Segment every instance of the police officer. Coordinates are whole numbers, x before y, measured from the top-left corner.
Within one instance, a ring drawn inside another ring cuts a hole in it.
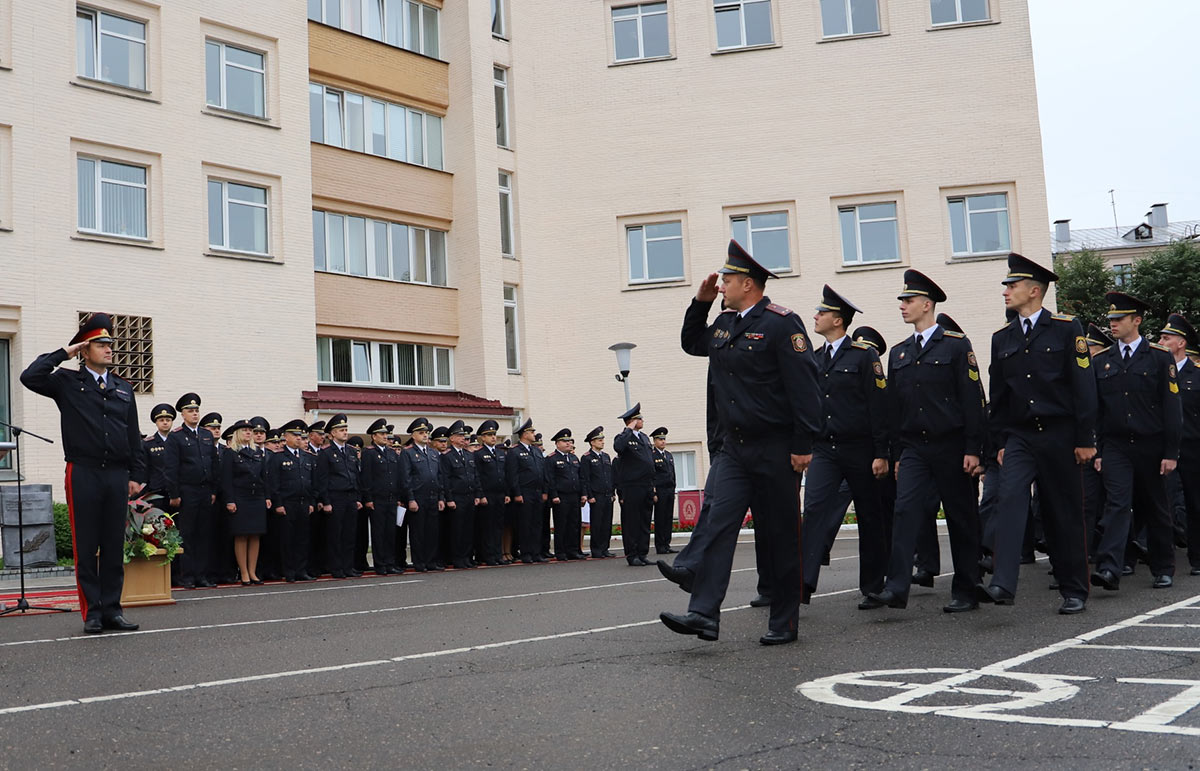
[[[400,484],[400,458],[391,447],[388,441],[388,428],[385,419],[378,419],[368,427],[367,432],[371,439],[371,446],[362,453],[362,491],[369,517],[370,539],[375,573],[384,576],[403,572],[397,567],[395,554],[397,507],[401,505]]]
[[[183,417],[183,424],[168,435],[164,468],[170,503],[180,514],[176,519],[185,548],[180,557],[180,583],[184,588],[216,586],[210,577],[215,524],[211,517],[219,483],[216,447],[211,432],[200,427],[200,396],[189,392],[177,399],[176,408]]]
[[[653,512],[655,544],[657,554],[677,553],[675,549],[671,548],[671,540],[674,518],[674,508],[676,493],[676,470],[673,456],[666,448],[668,428],[660,427],[651,432],[652,445],[652,456],[654,463],[654,484],[655,490]]]
[[[802,599],[802,569],[799,550],[799,476],[811,462],[813,441],[819,430],[816,369],[803,321],[792,310],[773,304],[763,293],[766,281],[775,275],[758,264],[735,240],[730,242],[725,265],[702,282],[684,317],[680,343],[687,354],[709,357],[710,399],[723,440],[721,460],[710,473],[712,503],[708,513],[717,532],[698,559],[687,616],[663,613],[659,617],[671,630],[713,641],[718,638],[720,606],[727,590],[737,535],[746,510],[754,504],[756,530],[763,527],[769,555],[771,603],[767,634],[759,639],[762,644],[783,644],[797,640],[798,609]],[[721,293],[731,313],[720,313],[710,326],[706,321],[711,304]]]
[[[145,457],[142,451],[133,386],[108,369],[112,363],[112,319],[105,313],[94,313],[84,318],[68,346],[40,355],[21,375],[21,383],[30,390],[54,400],[59,410],[66,467],[66,489],[76,555],[76,576],[85,633],[94,634],[109,628],[126,632],[139,626],[124,619],[120,602],[124,576],[123,549],[128,500],[145,486]],[[83,359],[78,370],[60,369],[59,365],[77,354]]]
[[[266,513],[271,501],[267,498],[266,479],[266,453],[253,440],[253,421],[239,420],[224,430],[223,437],[229,444],[229,452],[225,455],[221,470],[222,495],[234,537],[234,551],[240,574],[240,581],[243,586],[264,584],[257,571],[261,536],[266,530]]]
[[[1161,331],[1160,340],[1169,351],[1175,362],[1183,422],[1178,466],[1174,475],[1182,488],[1185,511],[1185,527],[1187,556],[1190,564],[1190,575],[1200,575],[1200,369],[1188,358],[1187,348],[1196,343],[1197,333],[1194,327],[1183,315],[1175,313],[1168,316],[1167,323]]]
[[[1140,334],[1140,326],[1148,308],[1145,302],[1122,292],[1108,292],[1110,330],[1117,343],[1093,360],[1100,401],[1100,446],[1096,465],[1102,475],[1107,499],[1100,523],[1102,533],[1091,580],[1107,590],[1117,590],[1133,517],[1134,491],[1138,491],[1137,510],[1147,529],[1149,559],[1154,588],[1167,588],[1173,585],[1174,547],[1164,476],[1175,471],[1179,454],[1183,422],[1175,360],[1165,347],[1147,342]]]
[[[312,473],[316,464],[315,458],[303,450],[308,429],[304,421],[296,419],[285,424],[279,429],[286,445],[282,451],[268,457],[268,495],[273,507],[279,533],[278,540],[283,577],[288,583],[313,580],[314,576],[307,572],[309,521],[315,499],[312,483]]]
[[[642,432],[644,423],[639,402],[619,417],[627,427],[614,438],[614,447],[619,463],[615,468],[616,481],[621,507],[621,531],[627,563],[631,566],[647,566],[652,564],[646,558],[649,550],[650,526],[654,503],[654,463],[651,440]]]
[[[1100,516],[1103,510],[1105,498],[1102,476],[1093,463],[1083,465],[1083,493],[1086,540],[1090,562],[1094,560],[1094,556],[1098,548],[1100,535],[1099,526]],[[1096,356],[1116,344],[1107,332],[1093,323],[1089,323],[1085,338],[1087,344],[1089,361],[1094,360]]]
[[[886,378],[876,350],[870,343],[853,341],[846,332],[859,308],[826,284],[813,320],[815,332],[825,337],[825,344],[816,350],[817,371],[821,409],[819,435],[814,445],[813,460],[807,472],[803,528],[805,592],[814,592],[827,545],[832,544],[845,514],[838,490],[843,482],[848,483],[853,496],[859,535],[859,584],[862,595],[882,591],[887,552],[877,480],[888,475],[888,456]]]
[[[479,484],[474,458],[466,449],[469,430],[462,420],[456,420],[449,428],[449,447],[440,459],[445,488],[446,514],[444,527],[448,528],[449,560],[455,569],[470,569],[478,566],[471,557],[474,534],[475,507],[480,497]]]
[[[159,403],[151,410],[151,418],[156,428],[155,432],[145,437],[141,446],[145,457],[148,482],[143,492],[143,497],[157,495],[161,499],[156,503],[165,511],[174,511],[169,504],[164,468],[166,460],[166,449],[167,437],[171,431],[177,412],[170,404]]]
[[[889,361],[888,411],[893,417],[891,444],[900,451],[896,469],[897,487],[890,561],[884,591],[865,597],[859,608],[906,608],[911,582],[915,546],[922,522],[927,516],[930,490],[936,490],[945,507],[954,569],[950,603],[942,608],[946,613],[976,610],[975,588],[979,573],[980,535],[973,477],[983,450],[985,422],[978,367],[969,340],[961,333],[946,330],[935,324],[936,304],[947,299],[943,290],[927,276],[911,268],[904,273],[904,287],[899,296],[902,320],[914,326],[915,334],[892,348]]]
[[[327,441],[325,431],[326,421],[317,421],[308,426],[308,449],[314,456],[323,448]]]
[[[581,457],[580,478],[589,506],[590,553],[593,558],[610,558],[616,556],[609,549],[611,535],[614,494],[612,462],[608,454],[604,452],[605,438],[602,426],[596,426],[585,437],[590,449]]]
[[[569,428],[562,428],[552,438],[556,448],[547,458],[547,494],[553,507],[554,535],[554,556],[559,561],[586,559],[580,548],[581,524],[581,508],[586,499],[580,477],[580,460],[573,454],[574,442]]]
[[[233,550],[233,539],[230,531],[220,482],[223,457],[228,449],[221,441],[223,416],[219,413],[211,412],[204,415],[199,424],[212,435],[214,451],[213,458],[213,474],[216,481],[214,488],[214,501],[210,511],[209,520],[212,524],[212,533],[210,555],[206,573],[210,581],[218,584],[235,582],[237,573]],[[180,561],[176,559],[173,566]]]
[[[498,438],[499,423],[489,418],[479,426],[478,437],[482,446],[474,452],[475,466],[479,480],[480,498],[476,511],[476,517],[479,548],[476,559],[490,566],[500,565],[503,561],[502,548],[505,508],[510,501],[506,475],[506,452]]]
[[[527,419],[515,432],[518,441],[506,455],[506,471],[510,497],[518,509],[515,529],[523,563],[546,562],[545,558],[541,556],[542,528],[541,516],[545,493],[544,457],[533,445],[536,433],[531,419]]]
[[[1082,326],[1071,316],[1052,313],[1043,307],[1046,290],[1058,278],[1053,272],[1014,252],[1008,256],[1008,272],[1002,282],[1006,307],[1017,311],[1017,316],[992,335],[990,379],[990,428],[998,443],[998,460],[1002,468],[993,547],[994,574],[989,586],[980,585],[978,599],[1002,605],[1013,605],[1030,503],[1031,483],[1036,482],[1045,531],[1055,577],[1063,599],[1059,612],[1066,615],[1083,612],[1089,592],[1081,465],[1090,463],[1095,455],[1096,389]]]
[[[543,502],[541,510],[541,524],[540,528],[541,540],[539,553],[542,559],[547,561],[551,559],[551,515],[552,507],[547,492],[543,492]],[[548,474],[548,466],[546,462],[546,454],[542,435],[539,431],[535,436],[533,444],[534,449],[543,457],[543,475]],[[543,486],[544,491],[546,485],[545,480]]]
[[[439,453],[429,446],[429,436],[433,426],[424,418],[416,418],[408,428],[413,444],[405,448],[401,456],[400,471],[402,498],[407,500],[406,522],[409,528],[412,563],[417,572],[426,572],[437,569],[438,531],[439,514],[445,506]]]
[[[348,446],[348,418],[343,414],[336,414],[329,419],[326,428],[331,442],[318,453],[314,476],[314,484],[317,499],[326,517],[325,526],[326,564],[334,578],[344,578],[354,574],[353,555],[357,511],[363,507],[360,499],[358,457],[354,449]]]

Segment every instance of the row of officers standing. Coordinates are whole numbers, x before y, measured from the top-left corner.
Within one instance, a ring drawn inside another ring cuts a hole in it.
[[[591,528],[590,557],[609,559],[614,500],[619,497],[625,558],[630,565],[647,566],[652,521],[658,554],[670,553],[676,482],[674,458],[665,447],[668,430],[663,426],[646,436],[639,404],[621,416],[626,428],[614,438],[615,459],[606,454],[603,426],[586,434],[589,449],[579,456],[571,430],[564,427],[551,438],[553,449],[545,453],[541,435],[529,419],[515,431],[515,441],[499,439],[497,420],[486,420],[475,431],[461,420],[435,429],[425,417],[408,425],[409,440],[403,445],[383,418],[368,426],[369,444],[349,435],[348,417],[342,413],[310,425],[296,419],[274,430],[262,416],[222,426],[222,416],[214,411],[200,417],[200,396],[188,392],[175,404],[157,404],[150,413],[157,430],[143,440],[147,485],[144,494],[159,496],[161,507],[174,513],[184,544],[174,580],[188,589],[236,580],[247,586],[268,580],[305,581],[327,572],[337,578],[358,576],[370,568],[382,575],[493,565],[586,559],[581,512],[587,505]]]

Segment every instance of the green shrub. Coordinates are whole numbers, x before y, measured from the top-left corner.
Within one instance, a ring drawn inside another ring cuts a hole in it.
[[[54,503],[53,508],[56,555],[59,559],[73,559],[73,552],[72,535],[70,526],[69,509],[66,503]]]

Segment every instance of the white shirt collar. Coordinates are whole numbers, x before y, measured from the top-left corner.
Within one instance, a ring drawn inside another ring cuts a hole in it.
[[[168,435],[161,432],[157,432],[159,437],[165,441],[168,437]]]
[[[1182,369],[1189,360],[1186,354],[1182,358],[1176,361],[1176,368],[1177,372]]]
[[[85,369],[91,374],[97,383],[102,381],[107,382],[107,372],[103,373],[105,374],[98,373],[85,365]]]
[[[935,323],[922,332],[916,332],[914,336],[922,338],[920,345],[922,348],[927,345],[934,332],[938,329],[938,325]]]
[[[848,335],[844,335],[833,342],[826,341],[826,345],[829,349],[829,356],[837,355],[836,354],[844,341],[848,339]]]
[[[1026,319],[1030,322],[1031,326],[1036,326],[1041,314],[1044,309],[1040,308],[1028,317],[1022,316],[1021,325],[1023,329]]]
[[[1119,349],[1123,357],[1127,349],[1127,347],[1131,356],[1137,351],[1143,338],[1140,336],[1130,343],[1119,342]]]

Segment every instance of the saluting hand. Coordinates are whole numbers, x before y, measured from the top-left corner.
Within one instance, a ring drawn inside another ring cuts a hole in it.
[[[696,300],[703,302],[711,302],[715,301],[719,294],[717,286],[719,278],[719,273],[713,272],[704,279],[697,291]]]
[[[83,348],[89,344],[87,341],[67,346],[63,349],[69,358],[77,355]]]

